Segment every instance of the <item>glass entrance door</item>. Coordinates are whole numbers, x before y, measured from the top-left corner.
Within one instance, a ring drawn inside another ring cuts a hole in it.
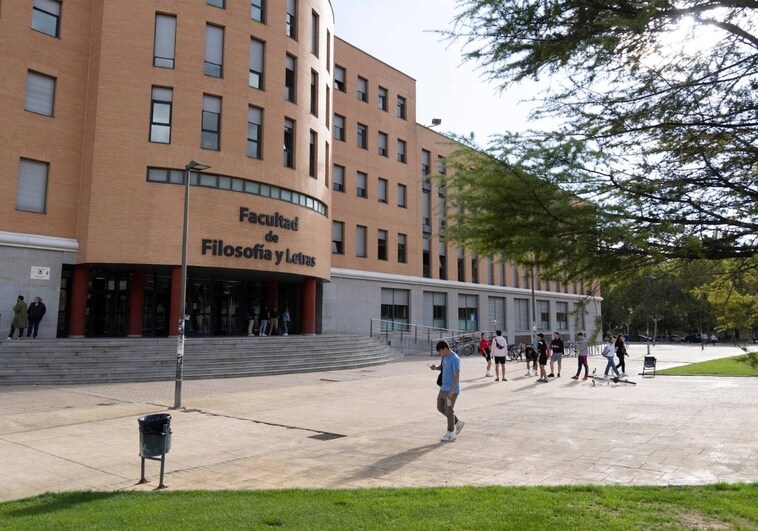
[[[129,287],[129,274],[125,272],[109,272],[95,271],[92,276],[90,292],[91,296],[88,307],[89,315],[89,336],[125,336],[127,331],[126,327],[127,323]]]

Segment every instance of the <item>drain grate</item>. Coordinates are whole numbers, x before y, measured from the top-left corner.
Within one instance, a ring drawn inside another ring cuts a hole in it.
[[[331,433],[327,433],[323,432],[325,433],[321,433],[308,437],[310,438],[324,441],[336,439],[345,437],[345,435]]]

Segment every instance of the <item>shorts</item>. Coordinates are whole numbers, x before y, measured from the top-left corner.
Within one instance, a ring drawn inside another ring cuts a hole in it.
[[[481,355],[489,362],[490,360],[491,362],[492,357],[489,353],[485,353]]]
[[[538,359],[538,355],[536,351],[527,351],[526,353],[525,351],[526,360],[527,362],[531,361],[535,363],[536,363]]]
[[[506,360],[505,356],[499,357],[501,356],[495,356],[494,359],[495,360],[495,364],[500,364],[504,365]]]
[[[562,359],[563,353],[561,352],[553,352],[551,355],[551,361],[555,362],[557,361],[561,361]]]
[[[543,366],[547,365],[547,355],[545,354],[540,354],[539,357],[539,364]]]

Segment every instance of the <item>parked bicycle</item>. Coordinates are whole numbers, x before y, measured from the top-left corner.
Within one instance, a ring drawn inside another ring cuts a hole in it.
[[[509,345],[508,350],[508,357],[511,361],[520,360],[524,359],[525,346],[523,343]]]
[[[451,349],[459,355],[465,356],[469,356],[477,350],[478,343],[474,335],[462,335],[452,341]]]

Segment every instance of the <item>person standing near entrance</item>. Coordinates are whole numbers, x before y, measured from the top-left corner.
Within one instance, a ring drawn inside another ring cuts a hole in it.
[[[33,301],[29,306],[27,310],[28,322],[27,338],[31,337],[36,338],[38,334],[39,325],[46,312],[46,307],[40,297],[35,297]]]
[[[255,322],[255,313],[253,305],[248,305],[246,315],[248,325],[247,330],[247,334],[249,337],[254,335],[253,331]]]
[[[562,363],[562,358],[564,351],[564,343],[560,336],[560,332],[554,332],[554,337],[551,343],[551,349],[552,353],[550,359],[550,373],[547,377],[551,378],[555,376],[554,367],[555,362],[557,362],[558,369],[557,373],[557,377],[560,378],[561,367]]]
[[[290,323],[290,315],[289,310],[287,305],[286,304],[284,310],[282,314],[283,330],[283,336],[288,336],[289,327]]]
[[[16,328],[20,329],[18,339],[23,339],[24,335],[24,331],[28,325],[27,306],[22,295],[19,295],[13,309],[14,314],[8,339],[12,339]]]
[[[431,370],[442,370],[442,380],[437,400],[437,410],[447,417],[447,430],[440,440],[443,442],[450,442],[454,441],[465,425],[464,421],[457,418],[454,412],[455,403],[461,391],[460,378],[461,361],[457,354],[451,350],[446,340],[440,340],[436,346],[437,355],[441,357],[440,365],[429,365]]]
[[[274,335],[278,335],[279,315],[277,308],[273,306],[270,316],[270,330],[269,334],[273,336]]]
[[[269,312],[268,307],[264,305],[260,312],[260,321],[259,336],[266,336],[267,332],[269,316]]]

